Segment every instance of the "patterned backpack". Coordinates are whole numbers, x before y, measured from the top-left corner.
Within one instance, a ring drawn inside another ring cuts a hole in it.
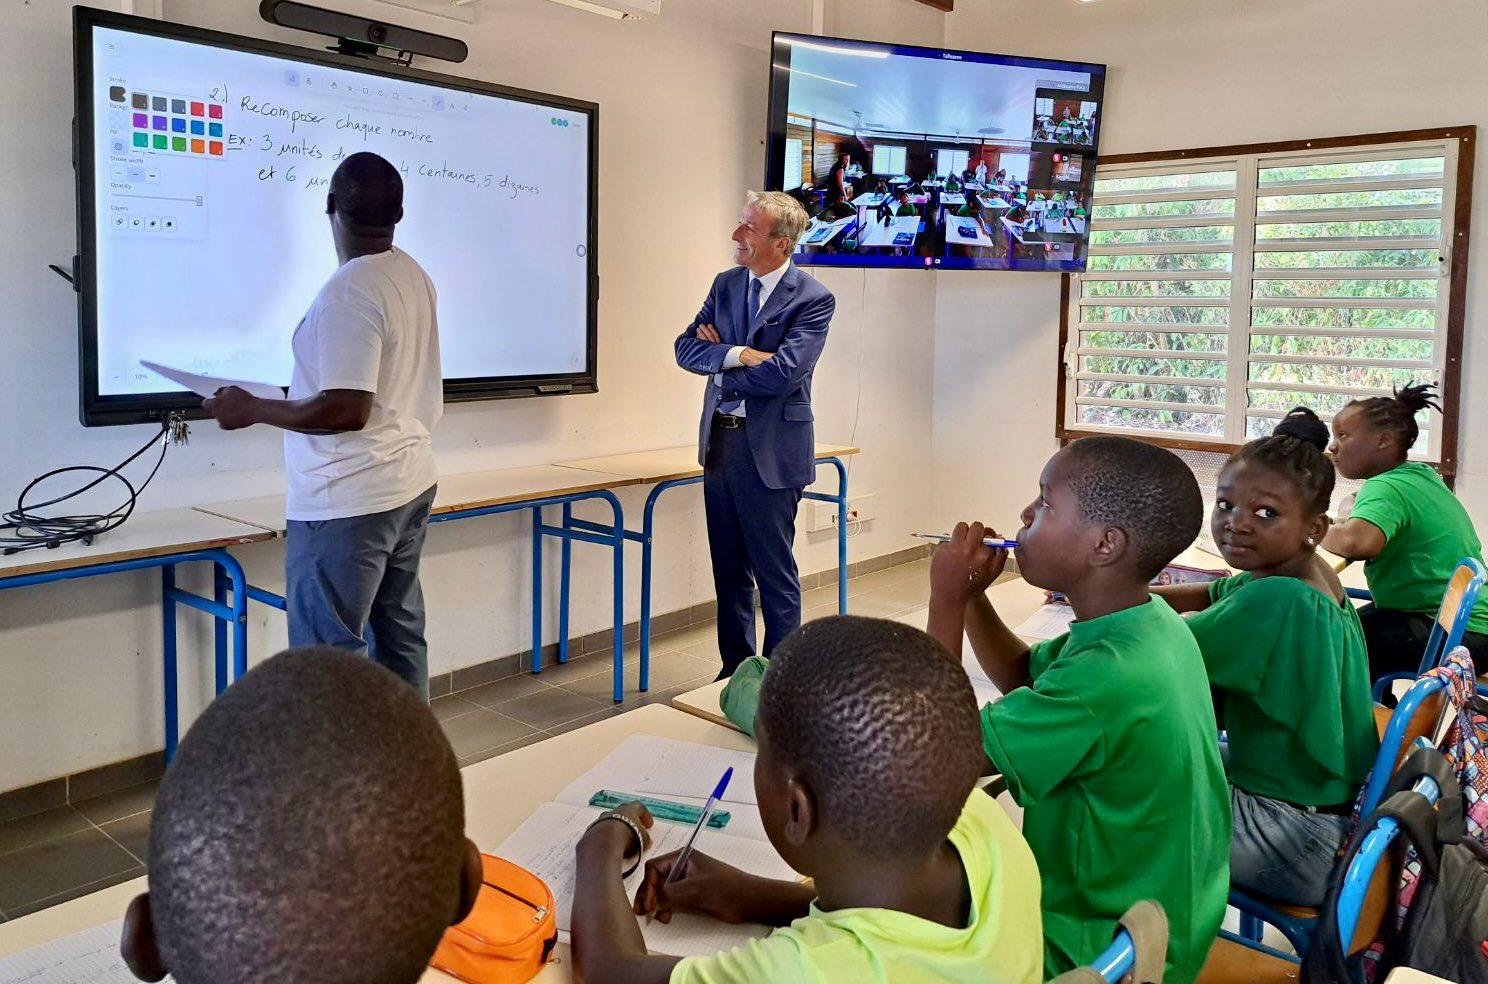
[[[1463,818],[1467,837],[1488,848],[1488,701],[1476,694],[1476,670],[1466,647],[1458,647],[1445,657],[1441,665],[1425,674],[1444,679],[1447,712],[1452,721],[1439,747],[1461,791]],[[1421,875],[1421,860],[1413,846],[1405,851],[1397,897],[1394,932],[1398,933],[1404,929]],[[1376,941],[1362,956],[1365,981],[1374,981],[1383,976],[1379,972],[1384,945]]]

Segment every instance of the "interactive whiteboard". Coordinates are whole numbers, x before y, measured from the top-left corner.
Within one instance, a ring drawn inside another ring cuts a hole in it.
[[[394,239],[435,281],[447,399],[470,399],[594,390],[596,277],[594,187],[597,107],[592,104],[471,82],[358,59],[77,8],[82,416],[86,424],[139,421],[200,404],[140,365],[146,359],[206,375],[288,385],[292,364],[290,337],[337,261],[324,206],[330,177],[341,158],[364,149],[388,158],[403,173],[405,214]]]

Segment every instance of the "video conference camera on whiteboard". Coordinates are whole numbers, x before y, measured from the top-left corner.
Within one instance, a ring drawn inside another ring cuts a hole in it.
[[[468,46],[462,40],[330,10],[291,0],[261,0],[259,11],[262,18],[272,24],[325,35],[337,39],[338,44],[327,49],[346,55],[382,58],[407,65],[414,54],[454,62],[462,62],[468,57]],[[396,52],[389,56],[384,51]]]

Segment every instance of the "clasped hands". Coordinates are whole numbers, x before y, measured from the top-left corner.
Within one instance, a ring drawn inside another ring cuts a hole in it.
[[[740,353],[741,366],[748,367],[756,366],[774,357],[774,352],[766,352],[747,347],[743,347]],[[720,336],[714,325],[709,324],[697,325],[696,331],[697,337],[710,343],[722,344]]]

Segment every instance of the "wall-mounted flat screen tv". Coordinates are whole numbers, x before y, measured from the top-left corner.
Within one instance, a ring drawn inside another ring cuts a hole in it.
[[[1085,268],[1095,161],[1103,121],[1104,65],[868,42],[778,32],[773,36],[766,187],[796,195],[812,217],[793,255],[797,264],[964,269],[1079,271]]]

